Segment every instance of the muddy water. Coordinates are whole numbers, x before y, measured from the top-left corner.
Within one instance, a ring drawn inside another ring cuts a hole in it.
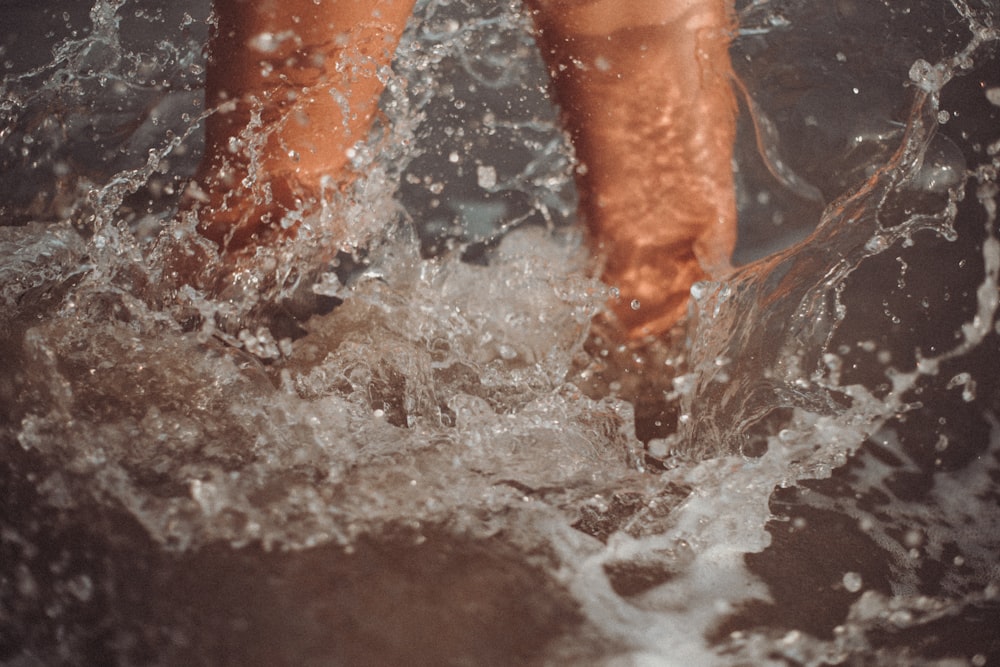
[[[995,238],[1000,109],[995,2],[760,2],[743,5],[733,61],[748,92],[737,158],[742,241],[735,274],[697,287],[690,322],[665,340],[620,349],[590,326],[610,290],[596,281],[573,219],[572,156],[560,132],[524,17],[513,6],[422,3],[403,43],[383,103],[384,119],[356,158],[370,176],[304,224],[300,239],[247,259],[229,275],[175,204],[197,161],[207,6],[120,0],[54,9],[15,3],[5,22],[0,249],[1,368],[0,659],[12,664],[988,664],[999,655],[997,307],[1000,246]]]

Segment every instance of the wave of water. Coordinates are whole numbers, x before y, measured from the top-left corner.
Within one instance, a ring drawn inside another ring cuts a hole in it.
[[[666,340],[613,347],[590,327],[609,290],[594,279],[572,218],[572,165],[525,22],[514,6],[424,2],[403,43],[382,107],[387,118],[358,157],[370,175],[304,225],[300,239],[246,258],[223,291],[215,252],[173,208],[198,155],[200,50],[208,8],[97,0],[87,17],[69,13],[52,57],[12,64],[3,84],[2,164],[18,181],[2,188],[7,226],[0,229],[3,362],[0,658],[16,664],[397,664],[911,664],[950,660],[979,665],[998,657],[998,566],[997,308],[1000,245],[995,237],[1000,118],[996,3],[745,3],[733,58],[757,114],[737,148],[744,257],[766,255],[719,282],[697,285],[692,322]],[[899,35],[893,46],[874,42],[878,29]],[[171,274],[179,267],[196,267],[189,285]],[[831,199],[822,214],[803,192]],[[818,43],[831,52],[810,63]]]

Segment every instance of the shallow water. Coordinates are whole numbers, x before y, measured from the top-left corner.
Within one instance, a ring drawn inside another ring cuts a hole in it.
[[[590,325],[610,291],[595,279],[573,218],[572,158],[558,127],[527,26],[513,6],[423,2],[403,42],[383,104],[386,119],[357,154],[370,176],[305,224],[299,241],[257,252],[218,294],[218,262],[174,208],[199,156],[201,54],[209,8],[195,1],[163,7],[133,0],[99,1],[88,12],[14,5],[4,50],[0,264],[2,508],[0,518],[0,659],[15,664],[892,664],[988,664],[1000,656],[998,341],[997,173],[1000,168],[1000,66],[995,2],[744,2],[733,60],[755,114],[744,113],[737,153],[743,266],[732,275],[696,286],[691,322],[664,340],[624,349],[607,343]],[[197,277],[189,286],[171,277],[179,254]]]

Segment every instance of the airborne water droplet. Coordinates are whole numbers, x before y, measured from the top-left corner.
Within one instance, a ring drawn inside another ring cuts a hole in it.
[[[848,592],[855,593],[859,592],[863,586],[863,581],[861,575],[856,572],[848,572],[843,575],[842,582],[844,587]]]

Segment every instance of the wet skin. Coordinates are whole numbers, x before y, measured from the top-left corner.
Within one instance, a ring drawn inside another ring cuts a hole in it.
[[[577,178],[590,246],[601,267],[601,279],[619,291],[608,307],[622,333],[631,339],[664,332],[683,316],[692,283],[725,270],[735,242],[736,213],[731,162],[736,118],[728,48],[733,25],[730,0],[636,0],[624,6],[617,0],[529,0],[525,3],[536,24],[536,39],[550,71],[555,95],[579,161]],[[295,233],[289,213],[317,207],[324,197],[356,178],[349,160],[350,149],[367,135],[383,85],[380,72],[389,65],[414,0],[296,0],[286,1],[216,0],[217,26],[211,39],[207,89],[207,105],[221,108],[206,124],[206,153],[188,200],[198,209],[202,232],[229,252]]]

